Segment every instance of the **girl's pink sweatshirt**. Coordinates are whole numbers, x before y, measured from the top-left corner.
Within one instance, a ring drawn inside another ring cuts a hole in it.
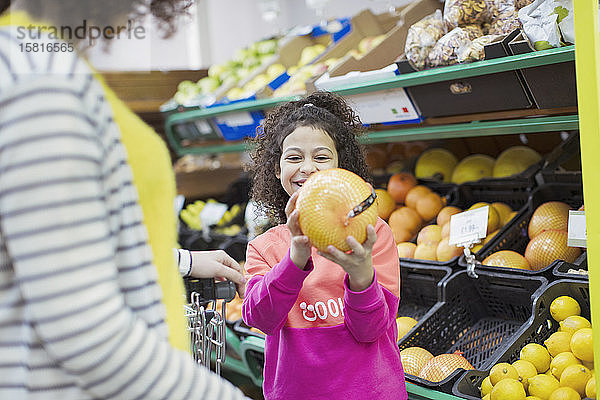
[[[376,225],[377,240],[372,253],[375,275],[374,282],[364,291],[354,292],[349,289],[347,274],[340,266],[318,255],[315,248],[304,271],[294,265],[289,256],[290,234],[285,224],[275,227],[251,241],[248,246],[245,266],[249,275],[242,311],[244,322],[266,333],[264,379],[263,391],[267,400],[284,399],[297,399],[350,400],[355,399],[400,400],[407,399],[403,369],[397,344],[397,327],[395,321],[399,303],[400,270],[397,250],[390,227],[379,218]]]

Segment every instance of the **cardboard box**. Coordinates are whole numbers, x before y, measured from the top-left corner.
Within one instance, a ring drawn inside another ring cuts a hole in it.
[[[340,59],[340,62],[347,57],[349,52],[358,48],[359,44],[364,38],[382,35],[395,27],[400,16],[394,16],[388,13],[384,13],[376,15],[367,9],[360,12],[351,18],[351,29],[346,35],[328,48],[323,54],[314,60],[311,64],[322,63],[334,59]],[[318,73],[305,81],[306,92],[309,93],[315,91],[314,82],[324,74],[327,69],[323,69],[323,72]],[[263,98],[272,97],[275,88],[267,87],[256,94],[258,98]]]
[[[426,118],[499,111],[531,108],[534,104],[524,86],[523,78],[519,71],[506,71],[497,73],[438,82],[422,85],[407,87],[407,91],[422,116]],[[491,59],[509,55],[508,42],[514,38],[519,31],[516,31],[484,47],[486,59]],[[415,71],[404,56],[397,62],[400,73],[410,73]]]
[[[358,59],[351,55],[346,56],[343,61],[329,72],[330,77],[341,76],[353,71],[363,71],[376,70],[384,67],[394,62],[404,51],[406,37],[410,26],[433,12],[437,9],[441,9],[442,5],[439,0],[417,0],[398,10],[399,14],[394,24],[390,30],[385,32],[387,37],[376,47]]]
[[[575,69],[575,61],[559,63],[521,69],[525,83],[530,92],[536,105],[539,109],[544,109],[577,106],[576,76]],[[535,51],[528,40],[522,32],[509,42],[509,49],[513,55],[529,53]]]

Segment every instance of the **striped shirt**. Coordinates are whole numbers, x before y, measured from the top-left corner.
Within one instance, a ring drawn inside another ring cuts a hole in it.
[[[168,343],[164,308],[135,186],[120,135],[101,87],[81,59],[69,52],[32,53],[22,52],[15,30],[0,27],[0,399],[238,399],[244,397],[238,390],[207,370],[196,365],[188,354],[174,349]]]

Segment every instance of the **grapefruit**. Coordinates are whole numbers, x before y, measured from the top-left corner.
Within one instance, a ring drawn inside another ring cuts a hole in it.
[[[530,239],[532,239],[543,231],[554,229],[567,231],[568,227],[568,217],[570,206],[564,202],[552,201],[541,205],[534,211],[529,224],[528,231]]]
[[[416,244],[415,244],[411,242],[402,242],[397,244],[398,253],[400,258],[413,258],[414,256],[414,252],[416,248]]]
[[[493,168],[495,160],[489,156],[481,154],[474,154],[466,157],[458,163],[453,172],[451,180],[454,183],[460,184],[465,182],[476,181],[480,179],[492,176]]]
[[[330,244],[343,251],[347,251],[351,249],[345,240],[349,236],[353,236],[360,244],[366,240],[366,228],[368,224],[375,226],[377,219],[377,209],[374,202],[362,212],[353,218],[347,219],[348,213],[372,195],[372,187],[357,175],[350,171],[339,168],[334,168],[313,173],[306,181],[299,193],[297,201],[297,208],[299,212],[299,223],[304,234],[308,236],[313,246],[322,251]]]
[[[536,151],[526,146],[513,146],[503,151],[496,159],[493,168],[493,177],[498,178],[511,176],[523,172],[530,166],[538,162],[542,159],[541,155]]]
[[[482,261],[483,265],[521,269],[530,269],[529,263],[525,257],[514,251],[510,250],[501,250],[490,255]]]
[[[396,203],[404,203],[405,201],[406,195],[410,189],[417,185],[417,181],[415,177],[411,174],[406,172],[400,172],[392,175],[388,181],[387,190],[392,197]]]
[[[431,191],[428,187],[421,185],[417,185],[410,189],[406,196],[405,201],[405,205],[413,209],[416,209],[416,205],[418,200],[425,195],[431,193]]]
[[[408,207],[400,207],[392,212],[388,220],[388,224],[392,230],[396,243],[408,241],[417,233],[422,224],[422,220],[416,211]],[[400,240],[401,238],[407,236],[407,239]]]
[[[424,227],[419,233],[417,237],[417,245],[424,243],[439,243],[441,239],[441,226],[433,224]]]
[[[435,356],[428,351],[420,347],[408,347],[400,352],[401,359],[404,370],[404,372],[411,375],[418,376],[421,371],[426,364],[430,360]]]
[[[384,189],[376,189],[375,191],[377,196],[376,200],[377,206],[378,216],[386,221],[388,219],[390,214],[396,209],[396,203],[392,196]]]
[[[435,148],[424,151],[418,159],[415,168],[415,174],[417,178],[433,178],[445,182],[450,182],[453,171],[458,162],[457,158],[450,151],[439,148]]]
[[[529,263],[532,270],[539,270],[549,265],[555,260],[563,260],[570,263],[574,262],[581,252],[580,248],[567,246],[567,231],[557,230],[547,230],[540,233],[529,242],[525,251],[525,257]]]
[[[462,249],[454,245],[451,245],[448,243],[449,239],[448,237],[444,237],[438,244],[436,251],[436,255],[437,261],[445,262],[450,260],[461,255],[463,251]]]
[[[508,205],[504,203],[500,202],[495,202],[490,205],[498,212],[498,213],[500,220],[500,227],[504,226],[509,220],[509,216],[513,212],[512,208]]]
[[[489,206],[488,216],[487,233],[488,234],[497,230],[500,226],[500,217],[498,213],[495,208],[484,202],[479,202],[472,205],[468,210],[471,210],[487,206]]]
[[[396,318],[397,331],[398,335],[397,340],[399,340],[405,336],[418,322],[418,321],[413,318],[404,316],[400,317]]]
[[[452,374],[456,369],[461,368],[468,370],[474,369],[472,365],[461,355],[459,351],[452,354],[442,354],[432,358],[428,361],[419,374],[419,377],[434,382],[438,382],[442,381]]]
[[[442,238],[447,237],[449,237],[450,233],[450,222],[448,222],[442,226],[442,229],[441,234]]]

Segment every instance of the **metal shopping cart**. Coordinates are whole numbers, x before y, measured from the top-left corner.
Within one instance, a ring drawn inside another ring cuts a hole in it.
[[[192,353],[195,361],[211,370],[211,357],[214,352],[215,357],[214,372],[220,375],[222,365],[225,361],[226,331],[225,319],[226,303],[234,299],[236,292],[235,284],[230,281],[224,281],[218,282],[213,279],[205,279],[185,278],[184,282],[190,303],[185,306],[185,314],[188,320],[188,329],[191,335],[191,343]],[[220,310],[217,308],[220,302]]]

